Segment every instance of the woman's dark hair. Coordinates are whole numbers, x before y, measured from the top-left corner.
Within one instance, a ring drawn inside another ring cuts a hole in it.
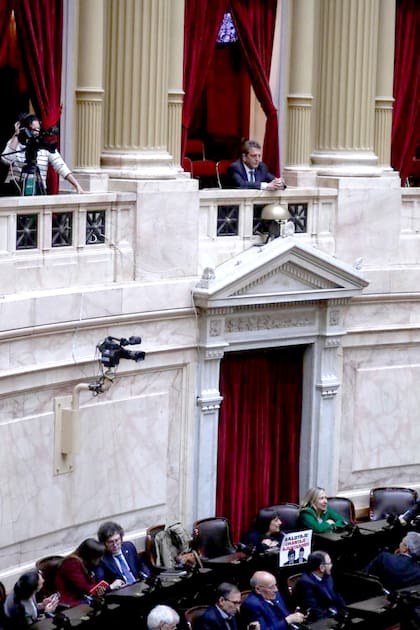
[[[35,569],[22,574],[19,578],[15,584],[14,589],[15,596],[19,600],[27,600],[37,591],[40,577],[38,570]]]
[[[255,527],[260,534],[264,534],[268,532],[271,521],[275,518],[280,516],[278,512],[275,509],[263,508],[258,513],[255,519]]]
[[[101,543],[105,543],[109,538],[115,534],[119,534],[122,538],[124,534],[124,530],[118,523],[111,521],[107,521],[100,526],[97,533],[98,538]]]
[[[88,538],[83,541],[72,554],[77,556],[80,558],[88,565],[99,559],[103,556],[105,550],[103,544],[92,538]]]

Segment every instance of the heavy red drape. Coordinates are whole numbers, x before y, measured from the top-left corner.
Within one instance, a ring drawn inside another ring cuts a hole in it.
[[[267,118],[263,151],[263,157],[269,168],[275,175],[279,176],[279,155],[278,122],[277,112],[272,99],[269,80],[276,14],[277,0],[266,0],[262,2],[258,0],[230,0],[230,7],[244,58],[247,65],[252,85],[255,93]]]
[[[394,169],[400,172],[402,185],[405,185],[406,177],[410,175],[410,168],[415,152],[416,146],[420,141],[420,6],[418,0],[398,0],[396,18],[395,62],[394,75],[394,95],[395,99],[393,115],[392,136],[392,152],[391,163]]]
[[[259,508],[283,501],[297,501],[299,493],[299,458],[302,392],[303,348],[284,349],[226,354],[222,361],[220,389],[224,397],[220,412],[218,446],[218,464],[216,514],[227,517],[230,521],[235,539],[248,528]]]
[[[8,53],[8,30],[10,25],[10,21],[12,10],[12,6],[13,0],[3,0],[0,3],[0,67],[4,65],[7,61]]]
[[[63,25],[62,0],[57,0],[14,0],[14,6],[16,21],[18,41],[20,47],[29,85],[31,101],[37,114],[42,120],[44,126],[49,127],[56,124],[60,117],[60,113],[62,54],[62,29]]]
[[[185,153],[185,144],[188,132],[195,110],[203,92],[209,69],[215,50],[217,37],[224,14],[227,9],[228,0],[186,0],[185,7],[184,38],[184,98],[182,118],[182,144],[181,153],[183,158]]]
[[[263,152],[264,160],[274,174],[279,175],[279,151],[277,111],[272,100],[269,82],[269,78],[275,23],[277,0],[200,0],[186,0],[185,12],[184,53],[184,91],[182,149],[182,157],[185,151],[185,143],[190,125],[207,80],[209,68],[215,52],[217,35],[225,12],[230,9],[235,24],[242,52],[255,93],[267,118]]]
[[[44,129],[54,125],[59,121],[61,110],[62,31],[63,27],[63,6],[61,0],[14,0],[14,7],[18,40],[29,88],[30,97],[35,111],[42,121]],[[54,171],[49,171],[48,184],[49,191],[53,193],[58,192],[58,176]]]

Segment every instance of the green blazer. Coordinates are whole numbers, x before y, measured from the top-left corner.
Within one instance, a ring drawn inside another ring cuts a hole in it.
[[[341,528],[345,527],[347,524],[340,514],[339,514],[327,505],[327,508],[325,512],[321,514],[321,521],[318,520],[317,514],[315,508],[309,507],[302,508],[300,512],[300,524],[307,529],[311,529],[316,533],[323,533],[331,531],[336,527]],[[334,526],[327,522],[328,518],[334,521]]]

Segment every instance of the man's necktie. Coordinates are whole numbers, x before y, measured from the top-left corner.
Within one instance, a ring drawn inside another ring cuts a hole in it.
[[[127,562],[124,557],[122,553],[120,552],[116,557],[118,563],[120,567],[120,570],[124,580],[127,584],[131,584],[135,582],[135,578],[132,573],[129,567]]]
[[[255,184],[255,172],[252,168],[252,170],[250,170],[250,182],[254,182]]]

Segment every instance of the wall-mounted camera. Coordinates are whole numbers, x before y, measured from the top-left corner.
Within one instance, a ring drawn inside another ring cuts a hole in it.
[[[139,337],[132,336],[128,339],[109,336],[96,346],[100,354],[99,361],[107,368],[111,368],[116,367],[119,363],[121,358],[130,359],[138,362],[145,359],[145,352],[141,351],[135,351],[127,349],[126,346],[141,344],[141,338]]]

